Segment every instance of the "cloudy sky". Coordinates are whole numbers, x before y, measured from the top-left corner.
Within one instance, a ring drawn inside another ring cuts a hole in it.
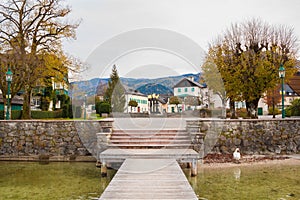
[[[201,47],[205,52],[208,47],[208,43],[212,41],[228,27],[233,23],[240,22],[255,17],[272,24],[283,24],[294,27],[296,35],[300,38],[300,2],[295,0],[192,0],[66,0],[73,10],[69,18],[74,21],[82,20],[81,24],[77,31],[77,40],[64,42],[64,48],[66,52],[90,64],[90,68],[87,76],[91,78],[96,77],[107,77],[113,64],[117,65],[120,75],[130,77],[155,77],[192,72],[197,72],[201,61],[195,58],[196,53],[201,58]],[[139,38],[144,34],[146,38]]]

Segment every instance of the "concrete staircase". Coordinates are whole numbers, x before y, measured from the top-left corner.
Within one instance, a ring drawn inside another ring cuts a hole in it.
[[[191,145],[191,140],[186,130],[114,130],[110,139],[109,148],[115,148],[138,149],[152,149],[165,148],[172,149],[183,148],[188,149]]]

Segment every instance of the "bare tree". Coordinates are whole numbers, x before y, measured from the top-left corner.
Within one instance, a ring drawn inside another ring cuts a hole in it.
[[[257,112],[256,112],[259,100],[268,89],[273,88],[279,82],[278,73],[279,64],[283,64],[286,70],[287,78],[294,74],[296,63],[296,56],[298,51],[297,38],[294,34],[293,28],[285,26],[272,26],[258,19],[253,19],[242,23],[237,23],[232,25],[225,33],[218,42],[211,47],[209,52],[208,58],[215,63],[221,74],[227,94],[231,100],[245,100],[248,113],[250,117],[257,117]]]

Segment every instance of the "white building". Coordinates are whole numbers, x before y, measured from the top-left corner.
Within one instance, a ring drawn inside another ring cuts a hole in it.
[[[125,94],[126,103],[125,106],[125,113],[148,113],[148,99],[147,95],[142,94],[137,91],[127,91]],[[132,107],[128,105],[128,104],[130,100],[133,100],[137,102],[138,104],[138,106],[136,107]]]
[[[193,96],[197,97],[201,96],[201,89],[202,89],[205,87],[199,83],[196,82],[192,79],[194,78],[184,78],[174,86],[174,96],[181,97]]]
[[[178,109],[179,113],[181,111],[192,109],[192,110],[196,109],[199,104],[197,104],[197,101],[199,101],[203,104],[204,104],[203,99],[204,101],[204,94],[202,90],[206,87],[203,85],[194,81],[193,77],[189,78],[185,78],[180,81],[173,87],[174,91],[174,96],[176,96],[182,99],[183,100],[181,105],[176,106],[176,110]],[[174,107],[172,111],[175,109]]]

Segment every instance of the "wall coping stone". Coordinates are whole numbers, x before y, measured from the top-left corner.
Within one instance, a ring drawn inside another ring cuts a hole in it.
[[[211,118],[197,118],[193,119],[189,119],[185,121],[188,122],[203,121],[207,122],[211,121],[224,122],[241,122],[246,121],[244,122],[249,122],[254,121],[252,122],[265,121],[300,121],[300,118],[287,118],[283,119],[279,118],[272,118],[256,119],[227,119]]]
[[[60,120],[48,119],[50,120],[46,119],[41,119],[35,120],[37,119],[21,120],[0,120],[0,122],[47,122],[51,123],[56,122],[112,122],[114,121],[111,117],[110,119],[106,119],[94,120]]]

